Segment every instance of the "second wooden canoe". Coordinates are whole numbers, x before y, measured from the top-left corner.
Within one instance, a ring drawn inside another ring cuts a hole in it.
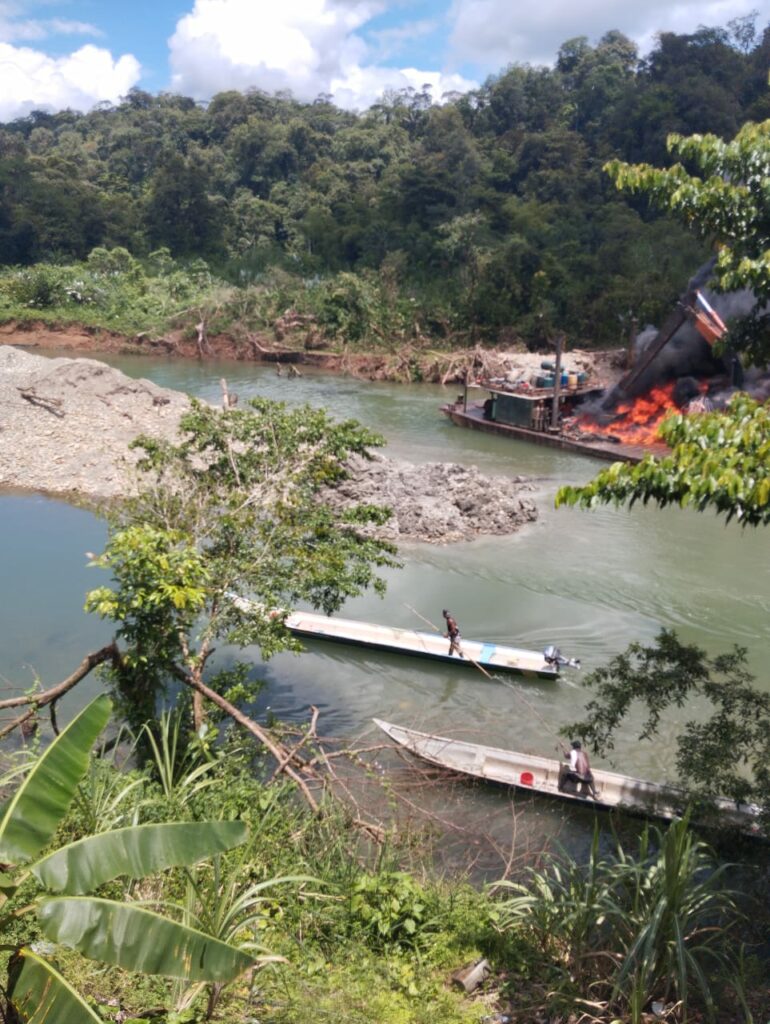
[[[375,724],[400,746],[414,754],[440,767],[470,776],[569,801],[585,803],[604,808],[618,808],[637,814],[669,820],[682,815],[688,803],[687,793],[675,787],[659,784],[600,769],[592,769],[593,779],[598,799],[589,796],[587,785],[568,778],[566,764],[554,759],[512,751],[426,733],[374,719]],[[712,800],[713,823],[731,825],[750,835],[759,835],[758,817],[759,809],[755,805],[741,804],[723,797]]]

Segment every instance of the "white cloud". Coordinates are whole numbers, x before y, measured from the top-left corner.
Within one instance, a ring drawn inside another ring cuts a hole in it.
[[[535,4],[514,4],[507,0],[455,0],[450,11],[454,24],[451,37],[452,54],[456,61],[470,63],[488,72],[495,72],[512,63],[552,64],[562,43],[575,36],[587,36],[593,44],[610,29],[618,29],[637,42],[642,53],[650,49],[658,32],[692,33],[701,25],[725,27],[730,20],[749,14],[757,6],[754,0],[713,0],[704,3],[686,0],[671,4],[669,0],[649,0],[644,4],[631,4],[617,0],[591,0],[587,3],[576,3],[572,0],[540,0]]]
[[[399,26],[380,30],[373,33],[378,46],[378,55],[380,59],[387,59],[407,42],[411,42],[420,37],[430,35],[440,27],[438,21],[430,19],[424,19],[419,21],[409,22]]]
[[[115,102],[140,80],[141,68],[134,56],[125,55],[115,60],[109,51],[89,44],[64,57],[54,58],[36,50],[0,42],[0,120],[5,121],[24,116],[35,109],[59,110],[67,107],[84,111],[102,101]]]
[[[25,42],[38,41],[54,35],[87,35],[96,37],[104,35],[99,29],[89,23],[63,19],[48,19],[46,20],[27,20],[1,23],[0,28],[0,35],[5,42]]]
[[[195,0],[194,9],[179,21],[169,46],[173,91],[205,100],[220,91],[256,87],[266,91],[289,90],[299,99],[311,100],[322,93],[330,93],[337,104],[350,108],[365,108],[378,99],[384,89],[431,83],[437,99],[444,91],[470,89],[475,83],[457,76],[416,69],[394,69],[370,63],[366,42],[355,33],[386,6],[378,0],[284,0],[271,6],[251,0]]]

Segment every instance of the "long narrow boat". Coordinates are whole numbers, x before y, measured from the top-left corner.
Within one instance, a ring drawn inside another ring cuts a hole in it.
[[[551,680],[558,678],[560,665],[580,666],[577,660],[563,658],[557,648],[549,647],[543,653],[487,642],[462,639],[463,657],[448,654],[449,642],[443,635],[381,625],[297,610],[286,617],[285,624],[293,634],[302,637],[354,645],[460,665],[479,666],[488,673],[503,672]]]
[[[558,760],[501,749],[425,733],[374,718],[375,724],[400,746],[414,754],[440,767],[477,778],[507,785],[574,802],[581,802],[604,808],[620,808],[633,813],[670,820],[681,815],[687,805],[687,796],[682,790],[599,769],[592,771],[597,799],[590,798],[586,786],[567,777],[568,766]],[[720,796],[713,801],[716,819],[752,835],[759,834],[756,805],[739,804]]]

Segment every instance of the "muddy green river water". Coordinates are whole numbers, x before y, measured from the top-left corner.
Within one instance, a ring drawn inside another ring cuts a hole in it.
[[[750,667],[762,686],[768,686],[767,658],[770,647],[770,533],[727,526],[713,516],[677,510],[554,510],[553,497],[560,483],[587,481],[605,463],[454,427],[437,411],[440,404],[455,395],[456,387],[374,384],[312,372],[290,381],[270,368],[238,363],[207,363],[104,357],[127,373],[219,403],[221,376],[242,401],[255,395],[327,407],[337,417],[354,417],[386,437],[386,454],[416,462],[453,461],[501,475],[527,474],[537,479],[538,522],[509,538],[492,537],[441,547],[415,543],[402,547],[404,568],[389,573],[386,598],[368,594],[346,605],[344,615],[401,626],[425,628],[412,609],[436,623],[443,607],[451,608],[465,636],[539,649],[551,642],[584,662],[582,672],[566,671],[559,682],[496,681],[465,667],[444,666],[315,643],[303,656],[280,655],[262,667],[258,651],[248,652],[267,683],[258,711],[304,722],[311,704],[320,708],[320,731],[326,735],[374,738],[372,717],[530,752],[553,754],[555,729],[578,716],[588,694],[581,677],[635,640],[650,641],[662,626],[676,628],[683,638],[717,654],[737,644],[748,649]],[[69,674],[85,653],[108,639],[109,627],[81,612],[85,591],[103,581],[98,570],[86,568],[86,551],[101,551],[105,525],[90,514],[38,495],[0,494],[0,683],[5,690],[29,687],[38,676],[47,686]],[[665,723],[661,740],[653,746],[636,743],[633,718],[619,739],[612,768],[661,781],[672,773],[675,718]],[[504,798],[495,794],[482,798],[483,814],[502,812]],[[536,827],[547,829],[557,813],[539,801]],[[79,700],[96,688],[89,680]]]

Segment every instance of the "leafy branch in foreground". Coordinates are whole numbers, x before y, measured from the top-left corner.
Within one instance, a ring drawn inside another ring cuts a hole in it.
[[[132,826],[91,835],[41,855],[54,836],[76,796],[79,783],[89,768],[90,748],[110,717],[111,703],[103,694],[90,703],[45,750],[3,807],[0,822],[0,860],[4,861],[0,887],[0,932],[7,934],[11,924],[33,911],[46,938],[79,951],[87,957],[141,972],[219,985],[234,978],[256,965],[260,958],[200,930],[162,916],[140,905],[85,895],[119,877],[139,878],[173,866],[190,865],[245,842],[247,827],[239,821],[178,822]],[[27,944],[5,948],[10,953],[8,994],[14,1008],[29,1024],[79,1024],[101,1020],[49,960]],[[39,895],[19,907],[13,897],[31,873],[50,895]]]
[[[712,134],[684,137],[676,133],[668,136],[667,145],[670,152],[698,168],[702,176],[689,173],[680,162],[664,170],[645,164],[632,165],[616,160],[606,163],[605,169],[619,189],[648,195],[654,204],[667,211],[702,237],[711,240],[718,249],[715,277],[720,290],[728,292],[747,288],[753,291],[761,308],[770,298],[770,119],[761,123],[745,123],[732,141],[726,142]],[[740,340],[751,358],[759,364],[766,363],[770,354],[770,323],[766,317],[758,317],[744,323]]]
[[[770,524],[770,410],[740,392],[733,397],[724,411],[692,415],[676,415],[667,419],[660,429],[660,436],[674,450],[660,460],[649,455],[637,465],[617,463],[602,471],[589,483],[581,487],[564,486],[557,492],[556,505],[577,505],[589,509],[601,503],[628,504],[653,502],[660,507],[671,505],[688,506],[700,511],[711,509],[725,516],[728,522],[735,517],[744,527]]]
[[[646,647],[636,641],[608,664],[586,676],[585,684],[596,689],[597,696],[586,705],[584,720],[565,726],[564,734],[581,734],[600,755],[614,748],[614,737],[633,705],[641,705],[645,717],[638,736],[642,740],[654,740],[669,707],[684,707],[693,697],[706,702],[712,710],[710,718],[687,721],[677,739],[676,766],[684,785],[695,794],[706,798],[724,794],[742,803],[755,802],[762,808],[765,828],[770,820],[770,694],[757,690],[745,665],[746,650],[737,647],[731,652],[710,659],[700,647],[682,643],[673,631],[661,630],[654,646]]]

